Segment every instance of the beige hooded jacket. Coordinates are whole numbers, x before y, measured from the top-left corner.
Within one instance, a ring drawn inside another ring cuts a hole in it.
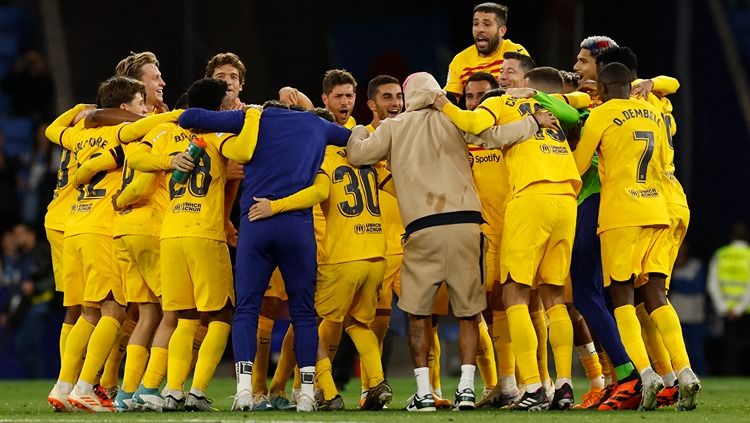
[[[450,120],[447,116],[431,107],[437,96],[444,92],[431,74],[421,72],[410,75],[404,82],[404,94],[406,101],[406,111],[398,116],[384,120],[372,134],[363,126],[354,127],[347,145],[347,159],[355,166],[369,165],[386,158],[389,162],[402,221],[405,227],[415,220],[432,215],[455,212],[480,212],[481,206],[474,184],[468,158],[468,142],[464,135]],[[531,117],[502,127],[503,131],[493,135],[494,141],[501,145],[499,138],[504,138],[508,144],[529,138],[537,129],[535,121]],[[478,138],[473,138],[473,142],[478,142]]]

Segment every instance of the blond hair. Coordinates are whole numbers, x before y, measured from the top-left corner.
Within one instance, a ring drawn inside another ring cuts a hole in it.
[[[131,51],[129,55],[118,63],[115,70],[115,76],[121,76],[133,78],[139,80],[143,73],[143,66],[150,64],[154,64],[158,69],[159,63],[154,53],[148,51],[136,53]]]

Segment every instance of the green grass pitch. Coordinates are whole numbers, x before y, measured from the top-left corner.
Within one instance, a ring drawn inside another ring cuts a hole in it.
[[[750,379],[728,378],[708,378],[704,381],[698,409],[691,412],[678,412],[672,409],[660,409],[649,413],[631,411],[621,412],[576,411],[558,412],[521,413],[504,410],[462,412],[442,411],[434,413],[409,413],[400,410],[416,386],[412,378],[391,379],[395,394],[391,409],[378,412],[361,412],[351,409],[358,405],[358,394],[354,381],[343,394],[348,410],[340,412],[300,414],[293,412],[233,413],[227,411],[231,406],[235,385],[233,379],[222,378],[214,380],[209,388],[209,394],[214,400],[214,405],[222,411],[213,413],[148,413],[144,412],[115,414],[53,413],[46,402],[46,396],[52,386],[52,381],[0,381],[0,422],[47,421],[69,422],[88,421],[111,421],[130,422],[169,421],[174,422],[267,421],[287,422],[292,421],[314,422],[323,421],[372,422],[468,421],[473,423],[505,421],[569,421],[574,422],[666,421],[679,422],[696,421],[725,422],[750,421]],[[587,385],[584,380],[576,380],[576,397],[580,396]],[[454,389],[457,383],[456,379],[445,379],[444,392]]]

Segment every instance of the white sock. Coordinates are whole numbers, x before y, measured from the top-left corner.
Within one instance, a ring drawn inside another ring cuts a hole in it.
[[[190,393],[197,397],[205,397],[205,392],[196,388],[191,388]]]
[[[244,390],[248,391],[252,393],[252,371],[253,363],[250,361],[240,361],[235,363],[236,379],[237,386],[236,391],[238,393]]]
[[[74,386],[72,383],[60,381],[58,380],[56,384],[56,390],[62,393],[64,393],[69,394],[72,390]]]
[[[644,376],[644,375],[649,374],[647,373],[651,372],[655,373],[651,366],[649,366],[643,369],[643,370],[639,372],[641,376],[642,380]]]
[[[439,387],[435,388],[431,386],[431,389],[434,394],[438,397],[442,398],[443,397],[441,387]]]
[[[577,353],[581,359],[588,358],[595,354],[596,350],[593,342],[590,342],[584,345],[575,347]]]
[[[414,374],[416,379],[417,387],[417,397],[423,397],[429,394],[432,394],[432,391],[429,379],[429,368],[427,367],[414,368]]]
[[[570,378],[557,378],[556,382],[555,383],[555,389],[559,389],[566,383],[570,385],[571,387],[573,386],[572,381]]]
[[[457,390],[461,391],[468,388],[474,391],[474,379],[476,367],[475,365],[467,364],[461,364],[461,374]]]
[[[499,376],[499,382],[501,392],[505,394],[514,393],[518,390],[515,375],[511,376]]]
[[[92,391],[93,389],[93,385],[89,383],[79,380],[77,384],[76,385],[76,389],[81,393],[88,393]]]
[[[300,390],[301,394],[307,395],[311,398],[314,398],[314,392],[315,370],[315,366],[306,366],[300,368],[300,373],[301,385]]]
[[[529,393],[534,393],[542,387],[542,384],[540,383],[530,383],[532,384],[527,384],[525,388],[525,391]]]
[[[674,387],[677,381],[677,377],[674,371],[672,371],[667,374],[662,376],[662,378],[666,387]]]

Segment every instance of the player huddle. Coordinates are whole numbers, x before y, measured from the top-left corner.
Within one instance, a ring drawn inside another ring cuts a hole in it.
[[[582,41],[573,73],[536,65],[524,47],[505,38],[507,7],[485,2],[473,8],[473,45],[454,56],[444,91],[430,74],[415,73],[402,82],[385,74],[368,81],[367,103],[374,120],[365,128],[351,118],[357,81],[346,70],[329,70],[323,78],[322,108],[315,108],[309,97],[290,86],[279,90],[279,99],[249,107],[239,100],[247,70],[237,55],[222,52],[209,60],[204,77],[192,84],[171,112],[163,102],[164,83],[153,53],[132,53],[116,66],[115,75],[99,85],[97,106],[78,105],[58,117],[47,129],[46,137],[63,148],[57,187],[45,220],[58,290],[63,292],[66,314],[60,337],[61,370],[47,401],[58,411],[214,411],[206,392],[232,333],[237,385],[232,411],[297,410],[343,410],[344,404],[331,375],[331,364],[343,331],[351,338],[361,358],[361,410],[380,410],[390,403],[393,393],[383,374],[380,355],[394,293],[409,319],[409,341],[417,388],[406,410],[505,408],[528,411],[577,408],[649,410],[675,404],[679,410],[694,410],[701,386],[690,365],[676,312],[667,299],[671,270],[690,219],[686,197],[675,175],[673,137],[676,129],[668,96],[680,87],[673,77],[637,79],[635,54],[606,37],[589,37]],[[443,397],[440,381],[440,351],[436,316],[448,315],[449,305],[459,320],[461,375],[453,402]],[[273,381],[266,382],[271,330],[282,302],[287,302],[292,320]],[[571,373],[574,349],[581,360],[590,385],[579,404],[574,402]],[[238,231],[228,216],[239,192],[241,216]],[[555,381],[548,370],[547,342],[554,353]],[[474,375],[478,366],[485,390],[476,396]],[[227,245],[238,247],[233,273]],[[294,378],[291,400],[286,394],[287,381]],[[118,388],[118,373],[124,356],[124,375]]]

